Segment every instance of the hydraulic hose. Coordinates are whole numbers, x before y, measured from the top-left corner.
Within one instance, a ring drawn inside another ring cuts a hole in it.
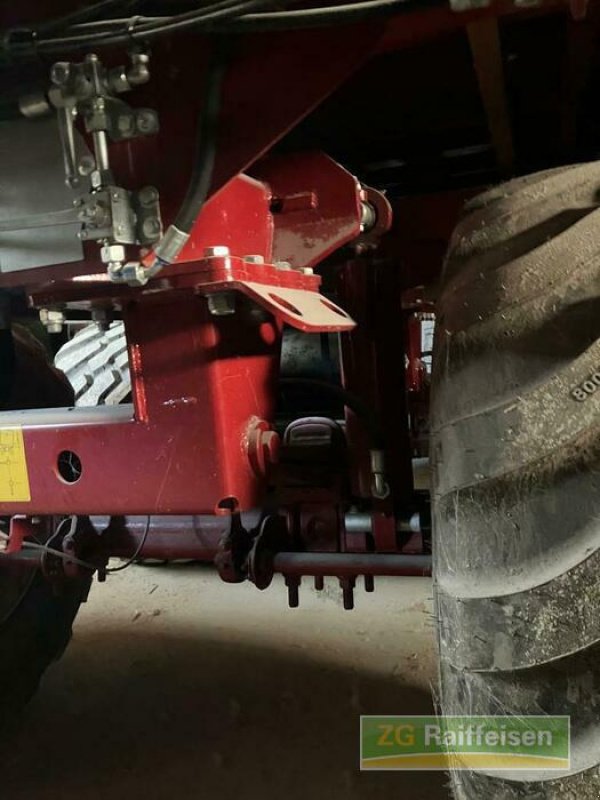
[[[186,194],[174,221],[169,227],[152,253],[144,259],[144,264],[148,269],[148,278],[152,277],[165,265],[175,261],[189,237],[193,225],[205,202],[212,182],[217,145],[223,79],[226,71],[228,48],[223,38],[219,37],[214,40],[204,85],[204,99],[197,129],[197,142],[195,160]]]

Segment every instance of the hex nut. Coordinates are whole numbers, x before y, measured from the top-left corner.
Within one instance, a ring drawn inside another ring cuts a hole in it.
[[[39,312],[40,320],[49,333],[61,333],[65,319],[64,313],[60,310],[43,308]]]
[[[111,245],[105,245],[102,247],[100,252],[102,261],[105,263],[116,262],[122,262],[125,258],[125,249],[122,245],[116,244]]]

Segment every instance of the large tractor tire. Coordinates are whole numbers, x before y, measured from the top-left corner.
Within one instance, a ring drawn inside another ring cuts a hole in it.
[[[460,800],[598,800],[600,796],[600,199],[600,162],[551,171],[510,182],[471,201],[451,243],[441,290],[434,359],[432,429],[435,579],[441,662],[441,712],[456,715],[570,715],[572,722],[572,765],[568,773],[459,771],[452,775],[453,794]]]
[[[62,654],[71,636],[71,627],[81,602],[85,599],[89,590],[90,580],[85,578],[66,580],[59,589],[49,584],[39,570],[0,564],[0,728],[33,696],[45,669]],[[69,406],[74,404],[73,391],[62,374],[49,364],[42,346],[25,329],[17,329],[13,337],[8,331],[0,331],[0,409]]]

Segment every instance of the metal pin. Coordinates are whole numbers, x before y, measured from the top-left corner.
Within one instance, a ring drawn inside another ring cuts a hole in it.
[[[374,581],[374,575],[364,575],[364,585],[365,591],[370,593],[374,591],[375,586]]]
[[[354,589],[356,581],[354,577],[347,577],[345,578],[340,578],[339,580],[343,595],[343,605],[345,610],[352,610],[354,607]]]
[[[322,576],[315,576],[314,579],[314,587],[316,591],[322,591],[324,588],[324,577]]]
[[[297,608],[299,605],[299,588],[301,580],[298,576],[288,575],[285,578],[285,583],[288,589],[288,604],[290,608]]]

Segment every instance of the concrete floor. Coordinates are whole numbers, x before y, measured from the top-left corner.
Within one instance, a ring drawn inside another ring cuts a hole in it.
[[[343,612],[334,580],[320,595],[303,585],[300,609],[288,610],[282,584],[261,593],[250,585],[227,586],[207,567],[173,565],[168,567],[134,567],[95,586],[77,621],[74,640],[60,663],[53,667],[3,751],[1,800],[183,800],[205,798],[212,800],[308,800],[384,799],[438,800],[448,797],[444,773],[359,773],[358,768],[359,713],[431,713],[431,689],[436,674],[430,581],[423,579],[379,580],[374,595],[357,592],[357,610]]]

